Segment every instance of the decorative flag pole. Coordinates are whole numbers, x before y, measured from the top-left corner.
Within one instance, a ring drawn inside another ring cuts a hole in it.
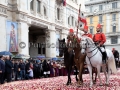
[[[79,23],[80,19],[79,21],[80,15],[81,4],[80,3],[79,8],[78,19],[78,23],[77,28],[76,37],[78,35],[78,31]]]

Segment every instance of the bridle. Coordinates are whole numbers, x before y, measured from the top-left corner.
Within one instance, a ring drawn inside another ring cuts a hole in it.
[[[86,54],[89,53],[91,53],[97,49],[96,53],[89,57],[90,56],[86,55],[88,58],[90,62],[91,66],[92,66],[90,59],[95,56],[98,52],[99,51],[97,47],[92,50],[88,52],[86,52]],[[86,42],[85,46],[86,44],[85,48],[81,48],[86,50],[86,49],[91,47],[86,46],[90,44],[89,43],[87,39],[85,39],[86,41]],[[91,41],[90,40],[90,42],[91,42]],[[94,45],[94,47],[95,47],[95,46]]]

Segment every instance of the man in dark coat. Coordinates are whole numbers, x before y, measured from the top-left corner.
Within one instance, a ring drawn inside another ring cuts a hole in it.
[[[0,56],[0,84],[3,84],[4,82],[4,78],[5,68],[5,64],[4,57],[2,56]]]
[[[116,51],[114,47],[112,50],[115,60],[116,64],[116,69],[118,67],[119,61],[119,52],[117,50]]]
[[[21,80],[25,79],[25,62],[24,64],[23,60],[21,60],[19,66],[20,70],[20,74]]]
[[[5,67],[5,71],[7,82],[11,82],[11,77],[12,73],[13,65],[12,61],[11,61],[9,56],[6,56]]]
[[[19,75],[19,70],[18,72],[19,68],[19,64],[17,60],[14,65],[14,70],[15,76],[15,80],[19,80],[17,79]]]

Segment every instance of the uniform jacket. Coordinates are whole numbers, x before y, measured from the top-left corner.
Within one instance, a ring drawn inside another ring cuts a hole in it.
[[[86,33],[81,36],[86,36],[91,38],[92,40],[92,35],[93,34],[87,33]]]
[[[101,45],[102,45],[106,42],[106,38],[104,34],[105,33],[98,32],[100,33],[96,33],[93,37],[93,41],[100,44]]]

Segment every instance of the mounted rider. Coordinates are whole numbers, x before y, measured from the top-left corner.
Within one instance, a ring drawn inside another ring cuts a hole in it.
[[[88,26],[84,26],[84,31],[83,29],[84,34],[81,36],[86,36],[91,38],[92,40],[92,34],[88,32]]]
[[[106,54],[104,43],[106,42],[106,38],[105,34],[101,32],[101,29],[102,27],[99,23],[96,28],[97,33],[93,36],[93,40],[98,48],[102,54],[103,65],[104,63],[105,65],[107,57],[107,52]]]
[[[74,31],[73,29],[69,29],[69,33],[67,37],[67,45],[69,45],[70,41],[74,39],[75,36]]]

